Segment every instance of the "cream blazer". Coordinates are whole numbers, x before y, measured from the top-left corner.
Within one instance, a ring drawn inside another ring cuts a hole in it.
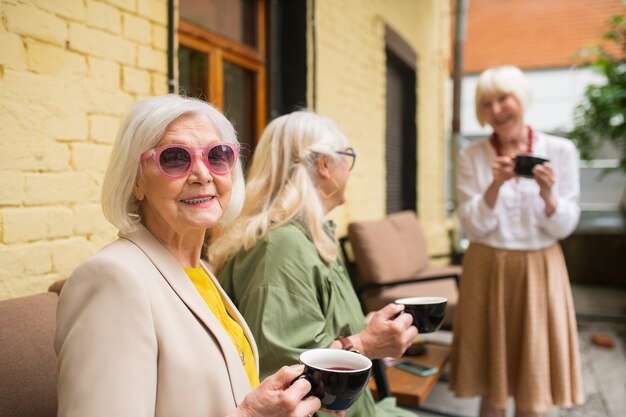
[[[59,377],[58,385],[59,417],[146,417],[150,416],[222,417],[233,411],[251,389],[245,370],[230,338],[197,291],[185,272],[175,259],[144,226],[140,226],[136,232],[120,235],[118,240],[103,249],[78,267],[63,287],[58,304],[55,349],[58,355]],[[218,288],[229,312],[240,324],[252,346],[258,371],[258,352],[252,335],[244,320],[207,267],[203,265]]]

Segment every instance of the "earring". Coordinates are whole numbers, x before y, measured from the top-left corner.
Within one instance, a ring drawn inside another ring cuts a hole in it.
[[[127,212],[127,216],[133,219],[141,219],[141,214],[139,205],[138,205],[135,207],[133,212]]]
[[[339,190],[339,186],[335,179],[331,176],[330,179],[334,185],[335,189],[329,193],[327,193],[319,186],[319,182],[316,186],[316,188],[319,192],[324,198],[324,199],[328,199],[335,195]]]

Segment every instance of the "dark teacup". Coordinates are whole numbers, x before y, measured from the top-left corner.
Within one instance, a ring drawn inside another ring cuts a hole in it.
[[[514,171],[517,175],[529,178],[533,178],[533,170],[536,165],[542,165],[550,160],[530,155],[517,155],[515,158],[515,162]]]
[[[420,334],[436,332],[441,325],[446,311],[447,299],[442,297],[412,297],[394,300],[396,304],[405,305],[404,312],[411,314],[413,318],[413,325],[416,326]]]
[[[305,366],[304,372],[297,379],[306,378],[311,384],[311,394],[319,398],[323,408],[330,410],[344,410],[350,407],[359,397],[368,384],[372,363],[367,357],[354,352],[336,349],[314,349],[303,352],[300,356],[300,360]]]

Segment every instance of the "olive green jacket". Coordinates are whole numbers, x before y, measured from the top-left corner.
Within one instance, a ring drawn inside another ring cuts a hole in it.
[[[326,348],[338,337],[358,333],[365,325],[364,316],[344,265],[339,259],[327,264],[319,255],[305,226],[296,220],[272,230],[249,251],[242,250],[226,263],[218,275],[220,282],[246,320],[258,345],[261,379],[275,372],[282,366],[298,363],[300,353],[311,348]],[[370,392],[366,391],[346,414],[350,417],[399,416],[414,416],[414,414],[396,407],[394,398],[387,399],[376,406]],[[334,225],[328,224],[327,233],[334,234]]]

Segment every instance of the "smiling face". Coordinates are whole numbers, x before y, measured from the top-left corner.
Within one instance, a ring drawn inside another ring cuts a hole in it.
[[[178,178],[168,177],[161,172],[154,158],[146,158],[141,162],[140,173],[133,192],[135,196],[140,202],[140,208],[144,224],[152,233],[163,241],[191,236],[204,236],[204,231],[218,224],[230,200],[232,188],[231,174],[220,175],[212,174],[198,154],[189,174]],[[180,117],[170,124],[156,147],[172,144],[181,144],[193,147],[205,147],[221,141],[216,129],[208,119],[198,115],[188,114]]]
[[[501,92],[496,92],[492,94],[485,95],[481,101],[481,109],[483,118],[493,129],[498,136],[503,146],[507,147],[512,144],[507,142],[520,140],[523,129],[523,113],[521,105],[518,101],[512,94]]]

